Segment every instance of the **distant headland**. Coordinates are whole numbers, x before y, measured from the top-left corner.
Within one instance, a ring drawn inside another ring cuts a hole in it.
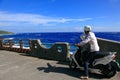
[[[15,34],[12,32],[6,31],[0,30],[0,34]]]

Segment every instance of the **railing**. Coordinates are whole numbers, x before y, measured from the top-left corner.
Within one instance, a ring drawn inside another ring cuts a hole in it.
[[[32,40],[30,41],[30,45],[31,53],[29,53],[33,56],[34,56],[45,59],[49,59],[61,61],[67,61],[67,60],[70,55],[69,54],[70,50],[70,46],[69,43],[65,42],[57,42],[50,47],[51,48],[45,48],[47,47],[43,45],[40,40]]]
[[[25,47],[24,44],[26,44],[26,42],[22,41],[22,39],[18,39],[17,41],[19,42],[16,42],[16,40],[13,39],[2,39],[0,40],[0,49],[2,49],[2,50],[10,50],[10,51],[20,52],[20,53],[29,53],[30,52],[30,48],[29,47]],[[27,43],[28,43],[28,42]]]
[[[1,38],[0,41],[0,49],[8,50],[18,52],[25,53],[29,53],[33,56],[39,57],[42,58],[50,59],[59,60],[65,61],[67,57],[68,59],[70,51],[71,47],[70,49],[70,44],[65,42],[58,42],[54,44],[50,47],[48,48],[44,45],[42,44],[40,40],[30,40],[27,42],[24,41],[20,39],[19,38],[18,42],[15,42],[15,41],[11,39],[7,39],[6,42],[4,39],[4,42]],[[100,51],[106,51],[113,52],[117,52],[117,57],[119,64],[120,62],[120,42],[113,41],[104,39],[98,38],[98,42],[100,47]],[[26,44],[30,46],[29,47],[25,47]]]
[[[54,44],[50,47],[48,48],[44,45],[42,44],[40,40],[30,40],[27,42],[26,42],[20,39],[16,41],[18,41],[19,42],[15,42],[16,40],[15,41],[12,39],[7,39],[5,40],[0,40],[0,49],[5,50],[13,51],[21,53],[28,53],[33,56],[45,59],[49,59],[61,61],[65,61],[67,60],[69,56],[70,48],[69,44],[66,42],[58,42]],[[29,47],[26,48],[25,45],[26,44],[28,45],[29,42]]]
[[[98,42],[100,47],[100,51],[104,51],[107,52],[105,51],[110,52],[117,52],[117,59],[120,64],[120,42],[115,41],[106,39],[98,38]]]

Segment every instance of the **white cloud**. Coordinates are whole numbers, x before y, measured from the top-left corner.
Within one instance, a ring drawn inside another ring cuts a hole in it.
[[[83,27],[77,26],[72,28],[74,29],[74,31],[80,32],[81,31],[82,32],[83,31]]]
[[[108,18],[110,16],[100,16],[95,18],[103,19],[104,18]]]
[[[118,26],[119,27],[106,26],[94,26],[93,28],[92,26],[92,31],[97,32],[119,32],[120,31],[120,27]]]
[[[9,22],[0,22],[0,26],[9,26],[13,25],[13,23]],[[16,24],[14,24],[14,25],[15,25]]]
[[[4,12],[0,11],[0,25],[5,25],[6,22],[7,23],[9,24],[6,24],[6,26],[10,26],[10,25],[14,26],[15,23],[15,25],[19,24],[20,26],[20,22],[21,23],[25,24],[24,23],[28,24],[37,25],[50,25],[51,22],[53,26],[53,23],[56,23],[54,24],[58,23],[73,22],[78,22],[90,20],[93,18],[89,18],[77,19],[63,18],[58,18],[60,17],[57,18],[40,15],[34,14],[20,13],[12,13]]]

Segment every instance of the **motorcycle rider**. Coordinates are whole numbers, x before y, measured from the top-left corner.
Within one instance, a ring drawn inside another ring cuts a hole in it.
[[[89,74],[88,73],[88,64],[89,60],[93,59],[94,55],[99,53],[99,47],[96,36],[95,35],[91,30],[91,26],[88,25],[84,26],[84,34],[81,35],[85,37],[84,38],[80,43],[74,45],[79,46],[85,46],[87,44],[91,45],[90,46],[90,52],[86,51],[85,51],[82,53],[83,55],[84,71],[84,75],[79,78],[84,79],[88,79]]]

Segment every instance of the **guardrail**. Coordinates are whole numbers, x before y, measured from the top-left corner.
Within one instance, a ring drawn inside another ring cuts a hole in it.
[[[40,40],[29,40],[29,48],[25,48],[23,44],[25,44],[20,38],[19,43],[18,45],[20,46],[17,46],[13,43],[16,43],[12,40],[8,40],[7,42],[3,42],[1,38],[0,40],[0,49],[8,50],[17,52],[28,53],[33,56],[40,57],[38,58],[50,59],[62,61],[66,61],[69,56],[70,50],[70,44],[66,42],[58,42],[52,45],[52,47],[48,48],[42,44]],[[106,51],[113,52],[117,52],[117,59],[120,64],[120,42],[118,42],[110,40],[99,38],[98,37],[98,42],[100,47],[100,51]]]
[[[5,50],[13,51],[21,53],[30,53],[30,48],[26,47],[25,47],[22,45],[26,43],[21,40],[22,39],[17,40],[19,41],[16,45],[16,42],[14,40],[10,39],[5,39],[3,42],[3,39],[0,39],[0,49]]]
[[[20,38],[19,43],[18,45],[17,43],[17,47],[14,40],[10,39],[6,40],[7,41],[0,40],[0,49],[5,50],[13,51],[21,53],[28,53],[33,56],[45,59],[49,59],[61,61],[66,61],[69,56],[70,48],[69,43],[65,42],[56,42],[56,43],[51,46],[53,47],[48,48],[43,45],[40,40],[29,40],[29,48],[25,48],[23,44],[25,44]]]
[[[40,57],[38,58],[51,59],[61,61],[66,61],[69,56],[70,48],[69,43],[65,42],[56,42],[52,47],[48,48],[47,48],[42,44],[40,40],[32,40],[30,41],[30,45],[31,53],[29,53],[33,56]]]
[[[101,38],[98,38],[98,42],[100,47],[100,51],[102,51],[109,52],[107,51],[112,52],[117,52],[117,59],[120,64],[120,42],[115,41]]]

